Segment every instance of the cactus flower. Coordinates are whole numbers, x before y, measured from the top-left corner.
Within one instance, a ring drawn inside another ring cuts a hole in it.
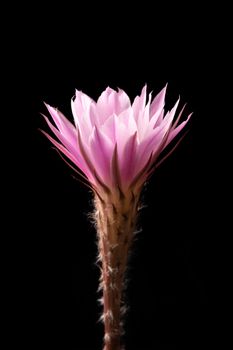
[[[46,104],[54,124],[45,116],[46,122],[55,136],[56,140],[44,132],[50,141],[62,152],[93,190],[95,209],[94,215],[97,229],[99,253],[99,259],[101,266],[101,274],[100,285],[103,295],[102,301],[103,309],[102,319],[105,327],[104,350],[121,350],[122,320],[125,307],[122,298],[122,290],[123,286],[128,254],[135,231],[137,214],[141,190],[145,182],[157,167],[171,152],[164,154],[164,150],[186,125],[190,117],[179,124],[184,107],[175,120],[175,116],[179,103],[179,99],[170,111],[164,112],[166,87],[152,100],[151,92],[147,100],[146,85],[140,95],[136,97],[132,103],[126,93],[122,90],[116,91],[108,87],[100,96],[96,102],[81,91],[77,91],[71,102],[74,124],[69,121],[61,112]]]

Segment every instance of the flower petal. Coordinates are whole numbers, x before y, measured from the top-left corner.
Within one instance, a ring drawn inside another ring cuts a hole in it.
[[[108,185],[111,184],[110,171],[110,165],[112,157],[113,151],[113,144],[105,135],[101,130],[100,128],[94,127],[89,143],[90,144],[89,155],[94,167],[95,168],[97,173],[103,182],[104,182]]]
[[[81,160],[77,158],[62,145],[54,139],[47,133],[45,131],[41,130],[42,132],[54,145],[59,150],[69,159],[79,168],[80,168],[83,173],[87,176],[90,181],[94,183],[94,179],[88,168],[85,166]]]
[[[122,182],[125,186],[128,186],[134,175],[135,171],[135,166],[134,168],[135,163],[135,159],[137,154],[137,131],[132,135],[131,135],[124,147],[124,157],[121,158],[120,165],[120,170]]]
[[[98,114],[100,119],[100,123],[103,124],[108,117],[114,113],[116,108],[115,105],[116,105],[117,93],[116,91],[108,87],[107,87],[103,93],[100,96],[97,101],[97,105],[96,106]]]
[[[83,98],[82,94],[78,91],[76,91],[76,98],[71,100],[71,106],[76,126],[79,129],[83,142],[87,143],[90,134],[93,128],[92,123],[90,117],[90,112],[92,104],[92,101],[90,100],[85,99],[85,107],[83,104]]]
[[[132,107],[134,115],[134,117],[137,124],[138,120],[140,113],[142,113],[145,107],[146,101],[146,97],[147,85],[145,85],[142,90],[141,93],[141,95],[136,97],[133,102]]]
[[[124,90],[120,89],[118,89],[118,113],[120,113],[125,110],[128,109],[131,105],[131,103],[129,97],[125,92]]]
[[[166,85],[156,96],[153,100],[150,107],[150,118],[154,117],[156,123],[156,118],[158,118],[161,113],[161,112],[164,107],[165,103],[165,98],[167,86],[167,83]]]
[[[45,103],[45,105],[47,108],[51,116],[57,127],[63,136],[68,139],[73,140],[70,142],[74,143],[76,139],[76,131],[74,125],[57,109],[56,109]]]
[[[91,104],[95,104],[95,102],[88,96],[84,93],[78,90],[76,90],[75,95],[71,100],[71,105],[74,119],[76,127],[77,126],[79,126],[80,122],[80,120],[83,120],[84,116],[86,111],[89,110]],[[90,121],[88,120],[86,121],[90,123]]]
[[[73,142],[73,139],[71,139],[67,138],[58,131],[59,130],[55,128],[46,116],[43,116],[47,123],[49,127],[56,136],[69,151],[72,155],[73,153],[74,157],[76,157],[78,153],[77,146],[77,138],[75,142]]]
[[[190,119],[192,115],[192,112],[187,118],[187,119],[180,124],[173,130],[170,133],[168,137],[168,139],[165,147],[176,137],[185,126],[188,122]]]

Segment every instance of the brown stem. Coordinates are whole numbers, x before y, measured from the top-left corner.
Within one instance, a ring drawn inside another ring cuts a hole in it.
[[[135,226],[138,202],[138,197],[131,193],[126,196],[121,194],[117,196],[108,195],[104,200],[100,200],[97,196],[95,199],[97,231],[98,235],[99,259],[101,262],[101,287],[103,290],[103,313],[102,317],[104,324],[105,333],[104,340],[104,350],[121,350],[122,319],[124,307],[122,297],[122,292],[129,248],[132,241],[133,234]]]

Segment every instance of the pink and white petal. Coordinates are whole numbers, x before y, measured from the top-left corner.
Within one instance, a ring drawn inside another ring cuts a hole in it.
[[[143,139],[147,133],[148,129],[150,129],[149,119],[149,115],[150,105],[152,95],[150,92],[149,97],[147,104],[144,109],[143,109],[141,113],[139,113],[138,123],[139,135],[140,139]]]
[[[135,175],[135,169],[134,169],[136,154],[137,156],[137,150],[138,146],[137,141],[137,132],[133,133],[135,134],[132,134],[125,145],[124,150],[124,157],[122,157],[119,161],[119,165],[122,183],[123,185],[127,187],[131,182]]]
[[[164,109],[162,109],[160,114],[155,114],[150,120],[150,124],[152,127],[153,128],[157,127],[162,123],[164,116]]]
[[[116,142],[116,126],[118,122],[118,117],[114,114],[107,118],[106,120],[102,126],[101,127],[102,132],[107,136],[110,141],[111,139],[112,144],[114,145]]]
[[[71,99],[71,107],[74,119],[74,121],[77,128],[79,125],[79,119],[82,118],[84,110],[83,107],[82,100],[82,96],[81,98],[82,93],[80,91],[76,90],[75,92],[75,96]]]
[[[160,137],[162,134],[162,138],[167,132],[170,128],[171,128],[174,117],[180,100],[178,99],[174,106],[170,112],[167,112],[166,116],[165,116],[159,126],[154,129],[156,136],[156,137]]]
[[[146,102],[147,89],[147,85],[146,83],[141,92],[140,99],[140,107],[141,109],[145,108]]]
[[[116,141],[117,145],[118,155],[119,162],[121,162],[122,157],[124,157],[124,149],[127,142],[131,135],[129,133],[128,127],[127,127],[122,123],[118,121],[116,125]]]
[[[174,116],[179,102],[179,100],[178,100],[175,105],[171,111],[172,112],[168,112],[164,119],[162,120],[161,124],[147,133],[147,137],[140,141],[140,147],[138,153],[137,166],[141,168],[142,164],[146,164],[146,162],[151,153],[155,153],[156,152],[164,137],[167,132],[171,127]]]
[[[75,118],[77,125],[76,123],[76,127],[79,131],[81,135],[83,142],[87,143],[87,141],[91,132],[93,128],[90,119],[89,110],[84,110],[82,111],[82,115],[79,117],[76,112],[76,109],[74,101],[71,101],[71,104],[72,112]]]
[[[179,97],[177,101],[169,113],[164,119],[165,122],[169,123],[173,120],[179,104],[180,100],[180,99]]]
[[[132,135],[138,130],[137,125],[135,121],[132,108],[130,107],[131,108],[127,111],[129,112],[128,119],[128,126],[130,135]]]
[[[114,90],[109,87],[107,87],[102,93],[98,99],[97,102],[96,106],[97,112],[99,116],[100,120],[100,124],[103,124],[108,117],[114,113],[115,105],[115,94],[117,94],[115,90]],[[110,100],[110,104],[109,101],[110,95],[112,96]]]
[[[83,118],[83,113],[84,113],[81,100],[81,97],[76,95],[76,97],[71,99],[71,106],[72,112],[74,119],[74,120],[76,127],[80,129],[80,120],[84,119]]]
[[[168,137],[168,139],[164,148],[175,138],[186,125],[190,119],[192,115],[192,112],[187,118],[187,119],[180,124],[173,130],[170,133]]]
[[[112,90],[108,97],[109,116],[113,114],[113,113],[117,114],[119,113],[118,110],[119,109],[118,106],[118,93],[114,90]]]
[[[99,176],[103,182],[109,185],[111,184],[110,167],[112,157],[113,153],[113,145],[106,136],[102,133],[100,129],[94,127],[93,132],[90,139],[90,143],[89,156],[92,162],[94,168]]]
[[[152,153],[156,150],[162,139],[162,135],[151,134],[148,138],[143,140],[139,145],[136,159],[135,163],[136,171],[139,172],[148,161],[149,158]]]
[[[77,160],[79,168],[80,168],[85,174],[88,168],[88,167],[85,160],[82,155],[80,151],[79,146],[77,140],[75,146],[69,143],[69,141],[65,139],[63,135],[52,125],[48,119],[48,118],[45,117],[45,119],[48,124],[48,125],[52,131],[59,140],[65,147],[72,156]],[[88,169],[88,173],[90,174],[90,172]]]
[[[168,131],[171,129],[173,119],[173,115],[169,112],[168,112],[165,117],[162,121],[153,131],[152,135],[154,139],[153,147],[155,153],[157,150],[157,149]]]
[[[134,118],[136,123],[137,123],[139,114],[140,104],[140,97],[138,96],[137,95],[133,102],[132,107]]]
[[[82,105],[84,110],[88,109],[91,104],[94,103],[95,105],[95,101],[89,97],[89,96],[84,93],[79,91],[81,93],[81,97]]]
[[[79,126],[79,120],[83,118],[85,111],[89,109],[91,104],[95,103],[91,98],[82,92],[77,90],[76,89],[75,95],[71,100],[71,105],[74,119],[76,127],[78,124]]]
[[[136,123],[138,123],[138,119],[140,114],[141,114],[143,109],[144,109],[146,101],[146,97],[147,85],[145,85],[142,90],[140,96],[136,96],[136,97],[133,102],[132,107],[133,112]]]
[[[117,118],[118,122],[122,123],[123,124],[127,127],[128,127],[129,123],[130,114],[131,115],[133,116],[132,108],[130,106],[129,108],[123,111],[119,114],[118,114]]]
[[[41,130],[42,132],[58,150],[59,150],[79,168],[88,178],[92,183],[95,183],[95,180],[93,176],[86,165],[85,166],[83,162],[80,157],[79,159],[77,158],[72,154],[62,145],[54,139],[47,133],[45,131]]]
[[[74,126],[59,110],[54,108],[47,104],[45,104],[52,118],[56,125],[59,130],[64,136],[65,137],[71,141],[69,142],[74,142],[76,138],[76,130]]]
[[[114,90],[112,90],[108,97],[109,113],[109,115],[112,115],[113,113],[117,115],[121,114],[124,111],[130,107],[130,101],[128,96],[123,90],[119,90],[119,92],[117,92]]]
[[[165,98],[167,86],[167,83],[166,85],[156,96],[153,100],[150,107],[150,118],[152,118],[155,114],[155,117],[158,117],[161,113],[162,109],[164,108],[165,102]]]
[[[92,128],[96,125],[97,126],[101,125],[100,124],[99,116],[97,112],[96,105],[96,103],[94,102],[92,103],[91,104],[89,110],[89,117]]]
[[[44,116],[44,118],[46,121],[49,127],[55,135],[69,151],[72,154],[76,157],[78,155],[77,142],[77,138],[75,143],[72,142],[59,132],[58,129],[55,128],[46,116]]]
[[[131,106],[131,103],[129,97],[125,92],[124,90],[118,88],[118,109],[117,113],[121,113],[123,111],[127,109]]]

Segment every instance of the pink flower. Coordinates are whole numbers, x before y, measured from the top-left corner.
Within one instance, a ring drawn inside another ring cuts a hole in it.
[[[174,118],[179,103],[179,99],[170,111],[164,113],[166,87],[152,100],[151,92],[146,102],[146,85],[142,90],[141,95],[136,97],[132,104],[127,94],[122,90],[116,91],[108,87],[100,96],[96,102],[81,91],[77,91],[71,101],[71,105],[74,119],[74,125],[59,111],[46,104],[55,126],[45,117],[50,128],[60,143],[44,132],[51,142],[73,163],[77,166],[89,181],[94,189],[104,188],[110,190],[117,188],[124,191],[137,185],[141,186],[160,162],[159,155],[184,127],[188,121],[191,115],[184,121],[178,125],[184,107],[174,123]]]

